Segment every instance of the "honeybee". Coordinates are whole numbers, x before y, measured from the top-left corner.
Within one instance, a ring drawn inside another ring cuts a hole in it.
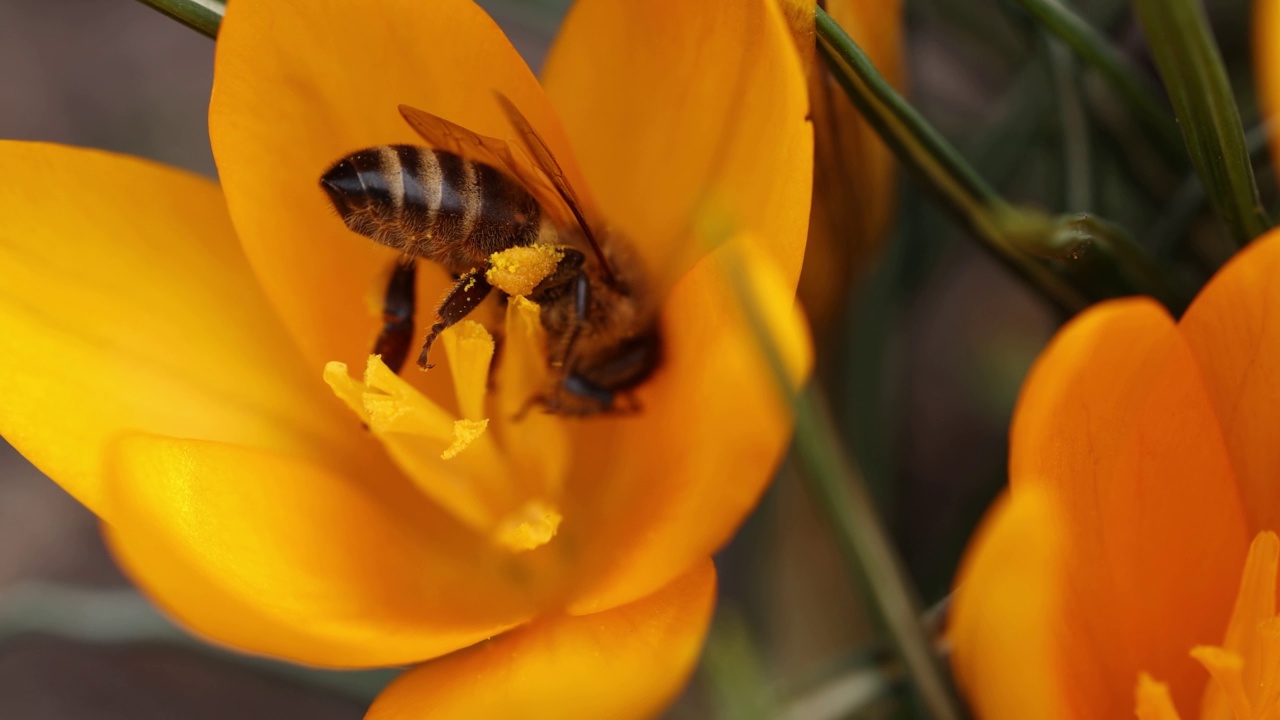
[[[442,331],[474,311],[494,290],[486,276],[493,253],[538,242],[556,247],[559,258],[554,268],[527,296],[540,307],[540,319],[548,337],[549,387],[530,401],[553,413],[584,415],[616,410],[616,397],[642,384],[660,363],[661,343],[655,308],[648,302],[643,278],[624,241],[607,231],[585,195],[575,191],[562,168],[531,124],[507,97],[496,94],[519,140],[519,155],[503,140],[482,136],[433,114],[402,104],[399,112],[428,146],[386,145],[363,149],[341,159],[323,174],[319,182],[349,229],[403,253],[405,260],[394,269],[385,294],[384,325],[373,348],[396,373],[404,365],[414,330],[416,258],[437,262],[458,280],[439,306],[418,358],[419,367],[428,370],[431,346]]]

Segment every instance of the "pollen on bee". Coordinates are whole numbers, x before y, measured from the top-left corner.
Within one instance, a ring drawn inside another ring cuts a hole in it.
[[[553,272],[563,256],[563,251],[556,246],[540,243],[525,246],[516,246],[492,254],[489,259],[490,266],[486,273],[486,278],[490,284],[513,296],[527,296],[540,283]]]

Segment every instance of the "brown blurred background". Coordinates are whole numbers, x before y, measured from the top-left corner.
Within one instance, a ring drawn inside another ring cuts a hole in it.
[[[832,340],[830,396],[927,604],[944,597],[965,538],[1004,480],[1005,434],[1019,382],[1059,319],[965,238],[905,181],[893,241],[851,290],[839,337]],[[125,584],[102,547],[93,517],[9,448],[0,444],[0,719],[356,718],[388,674],[339,675],[301,671],[202,648],[147,610]],[[205,120],[214,44],[132,0],[0,0],[0,137],[61,142],[125,152],[214,175]],[[912,101],[951,138],[989,179],[1015,199],[1062,210],[1061,134],[1040,38],[999,0],[915,0],[907,4]],[[786,468],[768,498],[720,559],[723,613],[712,646],[751,660],[768,683],[822,700],[843,669],[880,651],[825,528]],[[1133,201],[1121,129],[1095,120],[1088,155],[1099,179],[1091,208],[1123,223],[1140,239],[1162,213],[1160,200]],[[568,0],[482,0],[536,70]],[[1248,54],[1247,0],[1208,2],[1250,127],[1256,122]],[[1145,67],[1141,38],[1122,0],[1082,0],[1073,3]],[[671,712],[675,718],[707,717],[726,702],[711,689],[714,669]],[[807,720],[846,717],[837,701],[827,710],[811,705]],[[1214,226],[1203,224],[1199,255],[1212,254]],[[4,168],[6,182],[21,181],[21,168]],[[1112,104],[1095,100],[1101,116]]]

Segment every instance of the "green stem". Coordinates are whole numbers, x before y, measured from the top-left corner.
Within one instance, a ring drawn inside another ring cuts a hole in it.
[[[1200,0],[1136,0],[1136,10],[1155,61],[1171,99],[1192,161],[1205,186],[1212,204],[1241,247],[1270,228],[1271,222],[1261,202],[1247,148],[1239,113],[1219,51],[1210,31]]]
[[[1172,257],[1179,253],[1181,241],[1185,238],[1188,226],[1202,210],[1208,198],[1204,185],[1198,174],[1192,173],[1183,179],[1169,201],[1162,216],[1150,231],[1150,239],[1147,244],[1157,257]],[[1246,146],[1252,161],[1260,162],[1266,159],[1269,148],[1270,124],[1265,122],[1250,130],[1246,135]]]
[[[838,436],[821,395],[811,386],[793,397],[796,419],[795,451],[806,470],[804,475],[810,489],[835,530],[839,547],[846,560],[865,583],[878,615],[894,644],[913,686],[928,709],[928,717],[941,719],[961,717],[932,649],[932,644],[920,621],[920,606],[880,518],[876,515],[864,477],[838,447]]]
[[[49,635],[89,644],[160,644],[184,649],[257,670],[363,702],[370,702],[399,672],[392,670],[343,671],[315,669],[222,650],[199,640],[176,627],[135,590],[128,588],[89,588],[37,582],[7,586],[0,595],[0,641],[27,634]]]
[[[893,690],[897,679],[876,664],[850,670],[837,676],[803,694],[788,698],[785,710],[775,717],[781,720],[834,720],[851,717],[862,717],[872,705],[880,701]]]
[[[1138,73],[1120,53],[1095,29],[1085,20],[1057,0],[1014,0],[1029,13],[1047,30],[1071,48],[1080,58],[1093,67],[1148,131],[1166,157],[1174,159],[1177,165],[1184,166],[1186,153],[1181,138],[1164,105],[1146,86]]]
[[[1089,126],[1080,95],[1075,60],[1063,43],[1053,38],[1045,37],[1043,43],[1050,75],[1057,91],[1058,109],[1061,120],[1062,156],[1064,183],[1064,207],[1087,211],[1093,206],[1093,176],[1091,158],[1092,153],[1089,135]]]
[[[822,9],[818,7],[816,14],[819,48],[829,66],[851,100],[898,158],[933,190],[937,198],[1002,262],[1056,306],[1070,315],[1088,305],[1088,300],[1051,271],[1020,253],[1012,244],[1003,227],[1005,220],[1016,213],[963,159],[956,150],[901,97],[876,70],[868,57]]]
[[[715,711],[715,716],[721,720],[768,720],[778,717],[779,711],[774,689],[768,679],[756,644],[742,614],[733,607],[722,605],[717,610],[704,651],[700,669],[709,691]]]
[[[884,526],[876,512],[864,477],[841,449],[839,437],[821,395],[812,384],[800,391],[795,388],[754,294],[747,285],[746,269],[740,256],[726,252],[724,265],[728,280],[762,350],[778,386],[795,415],[794,450],[799,459],[808,489],[834,529],[839,548],[854,579],[860,581],[902,664],[904,672],[930,718],[937,720],[958,720],[963,716],[921,621],[920,605]]]
[[[225,14],[226,4],[224,0],[138,0],[145,4],[212,39],[216,39],[221,20]]]
[[[1091,302],[1117,296],[1139,293],[1155,296],[1172,309],[1185,305],[1186,299],[1169,287],[1158,267],[1116,226],[1080,212],[1053,219],[1028,208],[1016,208],[1003,200],[877,71],[868,57],[820,7],[815,17],[820,49],[833,74],[873,128],[896,155],[969,228],[987,250],[1065,313],[1073,314]]]

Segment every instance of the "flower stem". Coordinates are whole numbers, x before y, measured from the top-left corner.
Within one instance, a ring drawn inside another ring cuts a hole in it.
[[[1056,95],[1061,123],[1062,149],[1062,162],[1064,181],[1064,206],[1087,212],[1093,205],[1093,174],[1088,121],[1079,92],[1076,60],[1062,42],[1052,37],[1044,37],[1042,43],[1052,81],[1056,87]]]
[[[145,4],[212,39],[216,38],[221,21],[225,13],[226,4],[224,0],[138,0]]]
[[[1094,301],[1138,293],[1155,297],[1176,313],[1187,304],[1187,294],[1167,281],[1163,272],[1119,227],[1085,213],[1072,213],[1054,218],[1029,208],[1014,207],[998,195],[938,132],[881,76],[864,52],[820,7],[815,16],[819,47],[834,76],[870,124],[900,160],[921,179],[943,205],[953,212],[995,257],[1066,314],[1073,314]]]
[[[885,528],[877,514],[865,478],[843,450],[826,402],[812,384],[803,389],[795,388],[758,301],[748,285],[745,263],[740,256],[727,252],[724,265],[727,278],[766,359],[779,389],[795,416],[794,448],[808,489],[835,532],[837,543],[853,578],[860,583],[901,662],[906,677],[925,710],[925,716],[937,720],[960,720],[963,714],[933,649],[933,643],[921,620],[921,607]]]
[[[881,520],[876,514],[864,479],[851,460],[839,448],[837,434],[824,401],[811,385],[793,397],[796,419],[795,450],[805,470],[804,476],[810,489],[836,531],[839,547],[846,560],[863,578],[879,617],[895,646],[905,669],[928,712],[927,717],[942,719],[962,717],[932,649],[932,644],[920,621],[920,606]]]
[[[1147,245],[1157,257],[1172,257],[1181,250],[1181,244],[1185,240],[1189,225],[1202,210],[1208,199],[1204,185],[1199,175],[1192,172],[1181,182],[1168,203],[1161,217],[1150,230]],[[1272,123],[1263,122],[1246,133],[1246,145],[1252,161],[1262,162],[1266,160]],[[1217,268],[1209,268],[1210,273]]]
[[[717,610],[704,651],[701,670],[716,710],[715,717],[725,720],[767,720],[778,717],[779,711],[773,687],[768,680],[757,646],[743,616],[736,608],[722,604]]]
[[[1040,25],[1070,47],[1080,58],[1093,67],[1143,125],[1158,144],[1162,153],[1180,166],[1185,166],[1185,150],[1177,129],[1162,102],[1150,91],[1134,68],[1104,37],[1085,20],[1057,0],[1014,0],[1036,19]]]
[[[1153,56],[1173,104],[1191,159],[1205,186],[1211,203],[1241,246],[1270,229],[1271,222],[1261,202],[1247,148],[1239,113],[1219,50],[1212,36],[1200,0],[1136,0],[1135,7]]]

